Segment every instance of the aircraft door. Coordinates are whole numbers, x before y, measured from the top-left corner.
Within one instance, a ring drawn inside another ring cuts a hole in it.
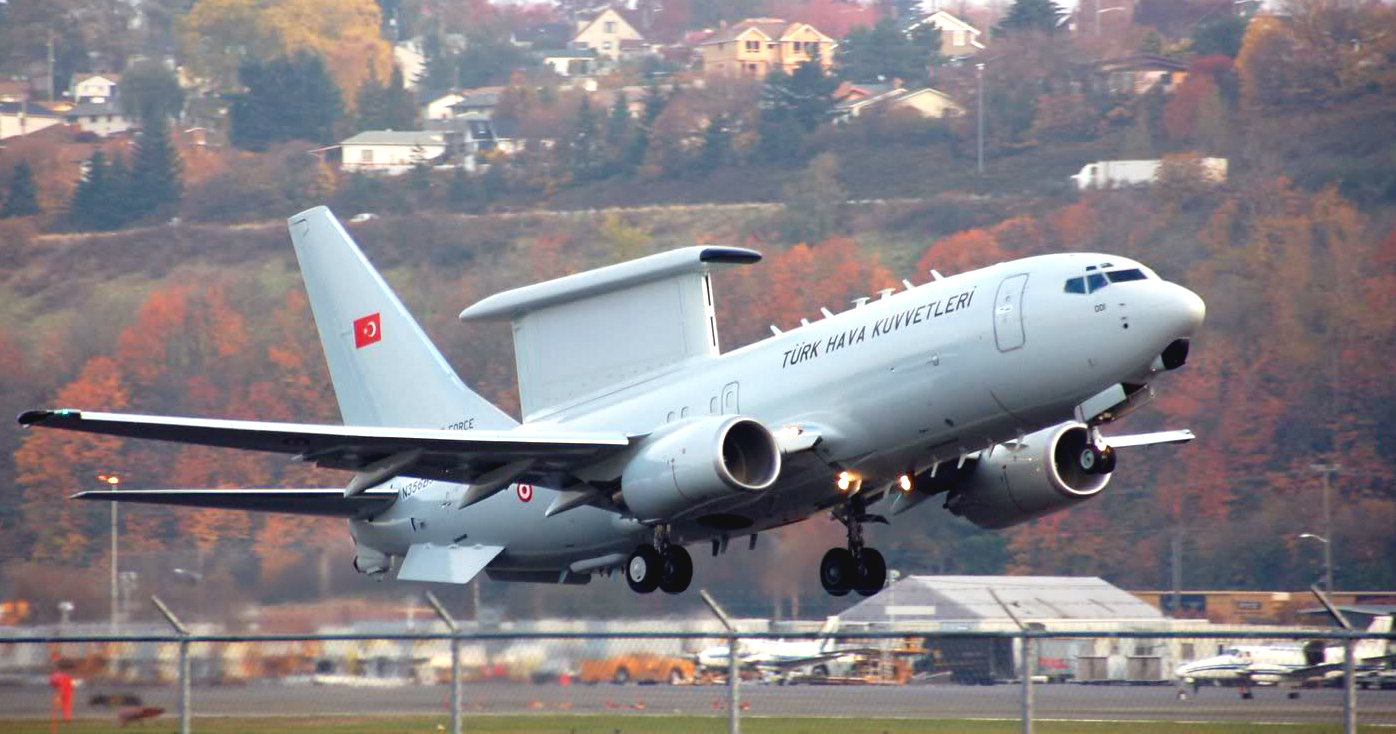
[[[994,311],[994,330],[997,347],[1003,353],[1021,348],[1025,341],[1025,337],[1022,316],[1022,295],[1028,278],[1028,274],[1019,274],[1005,279],[1000,285],[997,292]]]
[[[735,381],[724,386],[722,393],[721,413],[725,414],[735,414],[739,413],[739,384]]]

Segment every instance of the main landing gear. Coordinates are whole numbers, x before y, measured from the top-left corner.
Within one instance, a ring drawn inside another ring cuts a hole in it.
[[[637,593],[646,594],[658,589],[670,594],[678,594],[687,589],[691,582],[693,573],[693,563],[690,555],[682,546],[670,543],[667,532],[656,532],[654,545],[640,545],[629,557],[625,566],[625,577],[631,589]]]
[[[879,551],[864,546],[862,536],[862,522],[888,522],[884,517],[866,514],[865,505],[860,495],[855,495],[844,507],[834,512],[834,517],[846,526],[849,545],[845,548],[833,548],[825,554],[820,565],[820,581],[826,592],[834,596],[843,596],[854,590],[864,596],[871,596],[881,590],[885,584],[887,572],[885,560]]]

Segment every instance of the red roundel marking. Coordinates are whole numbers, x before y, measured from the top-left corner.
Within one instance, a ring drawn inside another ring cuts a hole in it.
[[[526,503],[531,501],[533,494],[533,486],[528,484],[516,484],[516,493],[519,500]]]

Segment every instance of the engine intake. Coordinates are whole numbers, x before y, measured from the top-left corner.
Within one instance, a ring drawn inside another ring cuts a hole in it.
[[[781,470],[780,451],[773,435],[759,422],[742,416],[716,416],[677,424],[647,439],[624,468],[621,479],[621,494],[627,506],[640,521],[672,521],[733,499],[749,498],[774,484]]]
[[[1069,421],[1029,435],[1019,442],[996,445],[982,455],[966,480],[960,484],[948,504],[951,511],[986,529],[997,529],[1011,526],[1064,509],[1098,494],[1109,482],[1109,474],[1092,473],[1081,467],[1079,457],[1090,441],[1090,432],[1084,424]]]

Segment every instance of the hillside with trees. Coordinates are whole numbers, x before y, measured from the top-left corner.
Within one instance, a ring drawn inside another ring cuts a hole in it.
[[[41,406],[268,420],[335,421],[338,416],[283,222],[292,212],[327,201],[339,214],[378,213],[351,231],[466,381],[508,411],[518,411],[509,329],[460,324],[455,315],[468,304],[504,289],[694,243],[730,243],[764,251],[763,263],[720,275],[716,284],[724,352],[891,286],[1034,254],[1092,250],[1136,258],[1203,295],[1209,314],[1186,368],[1160,381],[1158,398],[1120,429],[1193,428],[1199,439],[1187,446],[1130,452],[1101,498],[1015,529],[982,532],[929,502],[869,534],[900,573],[1096,574],[1127,588],[1169,588],[1178,556],[1185,588],[1304,589],[1322,573],[1321,549],[1298,534],[1322,532],[1320,462],[1343,466],[1332,478],[1335,573],[1340,588],[1396,589],[1396,386],[1390,379],[1396,340],[1396,14],[1386,5],[1299,4],[1288,17],[1189,16],[1194,3],[1143,1],[1132,22],[1105,37],[1047,29],[1035,1],[1001,18],[984,73],[985,173],[978,175],[975,115],[938,120],[885,113],[829,124],[836,82],[809,67],[760,79],[687,83],[681,74],[610,80],[642,83],[639,112],[518,74],[504,76],[503,105],[530,134],[561,142],[494,158],[476,174],[422,168],[397,178],[344,173],[305,153],[344,135],[349,120],[402,121],[402,89],[365,7],[345,2],[314,35],[289,36],[295,17],[265,14],[315,11],[318,1],[200,0],[187,15],[173,9],[169,29],[197,28],[241,55],[210,53],[189,62],[239,90],[229,100],[230,146],[201,145],[167,127],[159,74],[146,74],[148,124],[131,141],[79,145],[54,134],[7,141],[0,162],[0,403],[10,414]],[[57,599],[76,600],[80,619],[104,613],[108,507],[62,499],[117,474],[125,487],[343,486],[344,476],[262,456],[18,429],[0,432],[0,588],[52,617]],[[122,544],[145,589],[193,610],[346,595],[397,594],[352,572],[342,522],[140,507],[123,510]],[[820,591],[812,568],[842,530],[815,518],[716,559],[696,551],[697,576],[741,614],[816,617],[843,608]],[[621,581],[600,579],[581,589],[483,583],[484,599],[517,615],[595,613]],[[1143,50],[1167,55],[1188,69],[1176,88],[1127,95],[1092,82],[1095,60]],[[1068,178],[1087,161],[1163,157],[1158,181],[1137,189],[1078,191]],[[889,32],[877,17],[846,26],[848,74],[900,73],[925,39],[909,38],[885,59],[865,52]],[[979,101],[975,67],[938,60],[921,71],[971,112]],[[480,6],[478,15],[440,13],[453,30],[502,29],[535,9]],[[744,3],[680,3],[695,23],[742,18]],[[689,611],[693,600],[652,595],[627,604],[625,614]],[[50,10],[13,0],[5,40]],[[1216,185],[1200,174],[1198,155],[1228,158],[1228,180]],[[178,586],[169,569],[196,563],[207,581],[198,589]],[[418,23],[436,4],[402,1],[398,23]],[[437,75],[459,71],[464,52],[441,48]],[[780,6],[848,18],[833,1]],[[59,58],[77,66],[76,40],[63,38]],[[166,46],[190,43],[173,30]]]

